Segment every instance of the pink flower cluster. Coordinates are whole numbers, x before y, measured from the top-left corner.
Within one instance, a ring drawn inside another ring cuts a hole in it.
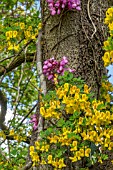
[[[36,130],[38,126],[38,119],[36,114],[33,114],[31,117],[30,123],[33,123],[33,130]]]
[[[67,58],[64,56],[61,61],[58,61],[54,59],[54,57],[49,59],[44,62],[43,68],[43,72],[46,77],[47,75],[48,80],[50,80],[54,81],[54,78],[56,73],[60,75],[63,75],[64,73],[64,71],[74,72],[75,70],[74,69],[66,68],[66,65],[68,62]]]
[[[58,15],[62,12],[60,11],[66,7],[70,10],[72,9],[81,10],[80,4],[80,0],[56,0],[58,1],[52,0],[47,0],[49,9],[52,16],[53,15],[58,14]]]

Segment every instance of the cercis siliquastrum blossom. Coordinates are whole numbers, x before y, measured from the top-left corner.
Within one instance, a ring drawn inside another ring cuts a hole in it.
[[[59,15],[60,14],[62,9],[66,8],[70,10],[72,9],[81,10],[80,4],[80,0],[55,0],[57,1],[53,0],[47,0],[49,9],[52,16],[53,15],[58,14]]]
[[[33,123],[33,130],[37,130],[38,126],[38,119],[36,114],[33,114],[31,117],[30,123]]]
[[[46,77],[47,75],[48,80],[50,80],[54,81],[55,75],[56,74],[63,75],[64,73],[64,71],[74,72],[76,70],[68,68],[67,69],[66,65],[68,62],[67,58],[64,56],[61,61],[58,61],[54,59],[54,57],[49,59],[44,62],[43,68],[43,72]]]

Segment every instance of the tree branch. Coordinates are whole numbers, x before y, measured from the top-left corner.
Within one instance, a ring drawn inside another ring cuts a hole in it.
[[[36,54],[28,54],[26,58],[25,59],[25,55],[21,55],[15,58],[13,62],[8,66],[4,67],[5,66],[0,66],[0,75],[1,77],[4,73],[5,71],[7,73],[11,71],[22,64],[23,63],[24,63],[26,59],[26,62],[32,62],[34,60],[34,56],[32,56]]]

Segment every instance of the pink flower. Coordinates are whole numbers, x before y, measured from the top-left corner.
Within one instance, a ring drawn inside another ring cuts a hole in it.
[[[56,0],[58,1],[52,0],[47,0],[49,9],[51,14],[51,15],[55,15],[55,14],[59,15],[60,14],[62,9],[67,8],[70,10],[72,9],[81,10],[80,5],[80,0]]]
[[[33,114],[31,117],[30,123],[33,123],[33,130],[36,130],[38,127],[38,119],[36,114]]]

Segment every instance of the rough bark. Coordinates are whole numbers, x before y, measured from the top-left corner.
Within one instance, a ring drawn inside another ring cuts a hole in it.
[[[100,92],[101,80],[102,76],[105,74],[105,70],[103,66],[102,55],[103,57],[102,45],[103,47],[103,42],[107,37],[106,28],[104,24],[105,11],[108,7],[108,0],[103,1],[101,0],[81,0],[81,5],[82,11],[71,10],[71,11],[65,9],[60,15],[55,16],[51,16],[48,10],[47,4],[45,0],[41,0],[42,18],[43,29],[42,30],[43,37],[42,48],[42,53],[43,61],[54,56],[55,58],[60,60],[63,56],[67,56],[69,61],[70,68],[75,68],[76,71],[75,76],[78,77],[82,77],[85,81],[91,88],[97,98],[98,98]],[[108,160],[106,163],[107,170],[111,170],[111,166]],[[99,170],[102,169],[99,164],[97,167],[92,167],[91,169]],[[52,85],[47,82],[47,89],[51,89],[53,85]],[[64,169],[73,169],[71,166]],[[113,154],[112,157],[113,160]],[[113,165],[112,168],[113,170]]]

